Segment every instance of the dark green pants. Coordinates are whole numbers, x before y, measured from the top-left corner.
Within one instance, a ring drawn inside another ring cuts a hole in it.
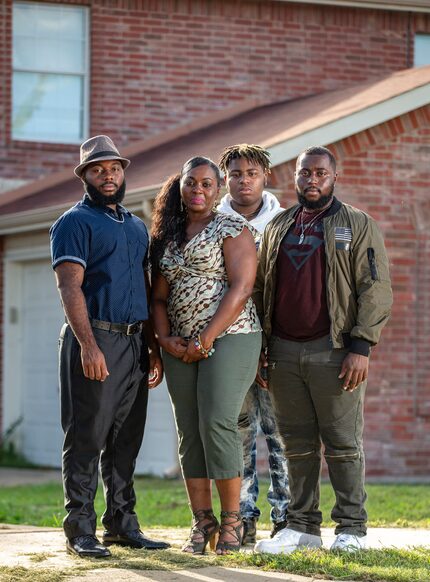
[[[272,337],[269,343],[269,385],[274,404],[277,423],[286,450],[291,497],[287,513],[288,528],[320,536],[321,513],[319,509],[320,490],[319,485],[321,462],[321,440],[323,444],[331,483],[335,492],[336,500],[331,516],[337,524],[336,533],[348,533],[361,536],[365,534],[367,516],[364,506],[366,495],[364,487],[363,410],[365,383],[351,393],[342,390],[342,381],[338,378],[343,360],[347,354],[347,350],[331,348],[328,337],[308,342],[294,342]]]
[[[246,393],[255,377],[261,346],[261,332],[245,334],[233,334],[224,336],[215,342],[215,352],[212,357],[191,364],[187,364],[165,352],[163,356],[166,378],[175,416],[179,441],[179,455],[184,478],[193,478],[228,479],[241,476],[243,469],[242,442],[238,429],[238,418]]]

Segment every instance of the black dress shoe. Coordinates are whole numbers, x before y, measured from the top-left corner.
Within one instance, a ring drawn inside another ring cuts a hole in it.
[[[67,538],[66,545],[67,551],[70,553],[75,554],[81,557],[85,557],[102,558],[111,556],[111,552],[103,545],[100,542],[94,535],[83,535],[68,539]]]
[[[166,542],[153,540],[146,538],[140,530],[136,529],[120,534],[113,534],[106,530],[103,534],[103,543],[107,546],[114,544],[140,549],[157,550],[166,549],[170,547],[170,544]]]

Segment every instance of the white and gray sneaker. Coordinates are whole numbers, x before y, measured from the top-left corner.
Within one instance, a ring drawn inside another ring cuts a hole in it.
[[[330,550],[332,551],[337,550],[349,552],[355,552],[361,550],[366,549],[367,545],[367,536],[358,537],[357,535],[345,533],[342,533],[337,535],[335,540],[331,546]]]
[[[322,545],[322,541],[320,536],[299,532],[288,528],[284,528],[277,533],[272,539],[267,539],[258,541],[254,548],[254,552],[259,553],[284,554],[289,554],[298,549],[309,548],[320,548]]]

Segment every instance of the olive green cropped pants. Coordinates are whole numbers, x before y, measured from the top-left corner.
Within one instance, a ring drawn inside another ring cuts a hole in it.
[[[261,332],[245,334],[229,334],[215,341],[215,353],[209,358],[190,364],[185,363],[165,352],[162,354],[168,388],[175,416],[179,442],[179,455],[184,478],[228,479],[241,476],[243,471],[242,441],[238,429],[238,417],[246,394],[255,377],[261,348]]]

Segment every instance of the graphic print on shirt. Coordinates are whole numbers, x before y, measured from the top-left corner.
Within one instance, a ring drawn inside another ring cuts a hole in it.
[[[323,244],[324,240],[322,235],[323,231],[323,224],[321,222],[314,225],[310,233],[304,233],[303,243],[299,243],[301,234],[298,231],[297,226],[290,230],[284,240],[281,248],[283,253],[287,256],[294,267],[298,272],[303,266],[318,249]]]

